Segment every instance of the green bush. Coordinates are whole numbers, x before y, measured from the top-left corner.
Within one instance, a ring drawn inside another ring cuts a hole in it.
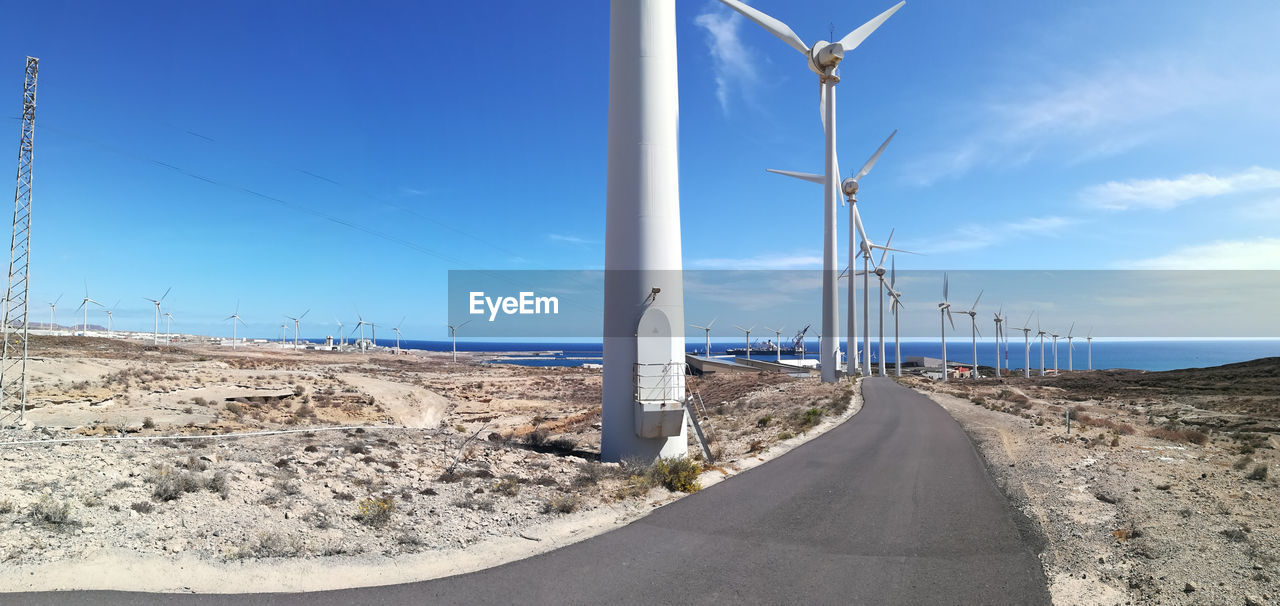
[[[689,493],[695,492],[701,489],[698,477],[701,471],[700,466],[689,457],[674,457],[672,458],[661,458],[655,462],[650,471],[654,481],[670,490]]]

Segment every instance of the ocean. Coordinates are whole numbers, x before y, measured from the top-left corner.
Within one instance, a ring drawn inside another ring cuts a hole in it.
[[[1126,368],[1153,371],[1213,366],[1262,358],[1280,356],[1280,339],[1252,340],[1124,340],[1107,341],[1095,339],[1092,348],[1093,369]],[[577,366],[587,363],[601,364],[602,343],[458,342],[459,352],[494,353],[485,362],[518,364],[529,366]],[[903,357],[917,356],[940,357],[940,342],[902,342],[901,348]],[[967,362],[972,361],[972,346],[969,340],[949,340],[947,346],[948,360]],[[400,340],[401,348],[434,351],[451,351],[451,342],[445,341]],[[1084,339],[1076,339],[1072,363],[1075,369],[1087,369],[1088,347]],[[978,346],[979,365],[995,366],[995,343],[979,341]],[[1023,342],[1010,340],[1007,356],[1014,369],[1023,367]],[[1068,345],[1064,338],[1058,341],[1058,368],[1068,369]],[[712,355],[723,355],[726,348],[741,347],[742,343],[712,342]],[[1040,357],[1039,341],[1031,341],[1031,367],[1038,370]],[[1052,342],[1045,339],[1045,367],[1053,368]],[[816,358],[817,339],[806,340],[808,352],[806,358]],[[702,354],[704,341],[687,344],[687,352]],[[893,343],[886,341],[887,364],[893,363]],[[388,348],[395,345],[395,339],[380,339],[377,344]],[[878,345],[874,340],[871,347],[873,363],[877,363]],[[796,356],[782,356],[790,360]],[[763,359],[773,359],[767,354]]]

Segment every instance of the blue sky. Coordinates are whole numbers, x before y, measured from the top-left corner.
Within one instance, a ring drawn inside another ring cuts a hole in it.
[[[0,67],[8,64],[10,144],[16,147],[23,56],[41,57],[32,258],[33,319],[48,318],[45,303],[63,294],[58,321],[68,325],[84,291],[116,309],[117,328],[150,329],[153,307],[144,300],[174,287],[166,302],[181,331],[222,334],[237,303],[252,335],[275,336],[284,317],[310,309],[301,334],[316,338],[336,331],[335,317],[352,329],[357,312],[387,328],[403,320],[405,338],[443,338],[449,269],[592,269],[603,263],[608,3],[581,0],[551,3],[270,2],[100,4],[44,1],[0,25]],[[1280,268],[1280,89],[1277,3],[1240,1],[1209,10],[1192,2],[962,3],[912,0],[843,62],[838,95],[841,166],[854,171],[893,128],[901,130],[859,193],[864,220],[874,239],[897,227],[896,243],[926,255],[899,259],[899,269]],[[818,267],[822,231],[819,187],[763,172],[766,167],[818,171],[822,158],[816,79],[796,51],[712,1],[677,3],[681,98],[681,200],[686,268],[807,269]],[[759,0],[753,4],[787,23],[806,41],[843,35],[892,3]]]

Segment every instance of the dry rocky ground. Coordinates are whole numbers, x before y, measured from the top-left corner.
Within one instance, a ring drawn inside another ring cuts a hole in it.
[[[973,438],[997,482],[1043,542],[1041,555],[1056,604],[1280,604],[1280,435],[1274,434],[1280,411],[1280,359],[1194,371],[1147,373],[1132,371],[1066,374],[1047,378],[933,382],[909,377],[902,382],[928,394],[951,413]],[[1228,385],[1232,374],[1247,375],[1248,386]],[[1065,415],[1071,409],[1072,432],[1067,435]]]
[[[154,347],[104,339],[36,339],[31,364],[29,427],[0,431],[0,571],[11,581],[54,563],[67,567],[119,557],[160,561],[181,557],[225,567],[300,558],[325,562],[393,562],[407,555],[453,557],[487,541],[515,537],[539,542],[570,518],[605,513],[632,517],[697,486],[698,473],[726,475],[843,418],[855,400],[853,387],[754,373],[691,379],[707,405],[706,423],[714,436],[715,466],[694,457],[658,465],[598,463],[600,371],[449,362],[445,356],[420,352],[401,355],[245,349]],[[158,587],[181,588],[177,580]]]

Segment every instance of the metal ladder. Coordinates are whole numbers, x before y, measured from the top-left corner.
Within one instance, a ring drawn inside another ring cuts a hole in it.
[[[705,432],[702,423],[704,419],[709,420],[705,405],[698,391],[689,390],[685,399],[685,406],[688,413],[687,417],[696,434],[706,462],[715,462],[710,449],[710,442],[714,437],[709,422]]]

